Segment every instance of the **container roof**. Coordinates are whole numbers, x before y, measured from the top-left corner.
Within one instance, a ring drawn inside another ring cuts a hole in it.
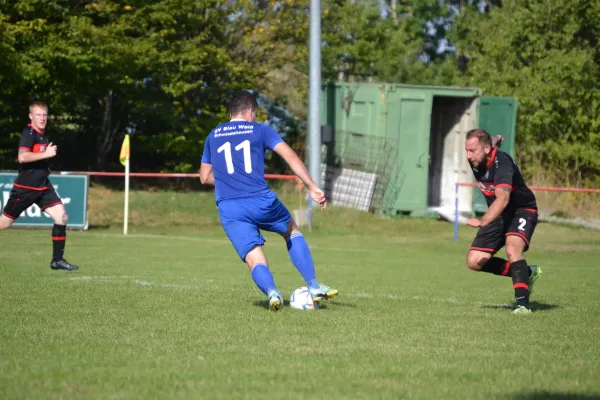
[[[323,86],[327,86],[331,85],[339,87],[349,87],[353,89],[356,89],[360,87],[374,87],[385,88],[389,90],[402,90],[402,89],[422,91],[434,96],[457,97],[476,97],[482,95],[482,90],[478,88],[472,87],[444,86],[417,85],[382,82],[336,82],[332,81],[330,82],[323,83]]]

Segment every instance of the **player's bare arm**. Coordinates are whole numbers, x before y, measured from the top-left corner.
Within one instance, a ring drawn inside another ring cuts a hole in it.
[[[310,176],[304,164],[300,159],[295,152],[286,142],[281,142],[274,147],[274,151],[282,157],[294,172],[310,190],[312,187],[316,187],[316,184]]]
[[[509,203],[511,190],[509,187],[502,186],[495,189],[496,198],[488,209],[488,210],[484,215],[481,220],[481,227],[484,227],[488,225],[498,217],[504,210]]]
[[[23,163],[29,163],[37,161],[54,157],[57,153],[57,146],[52,143],[49,143],[44,152],[38,153],[34,153],[30,151],[23,148],[19,150],[18,155],[18,162],[22,164]]]
[[[212,164],[201,163],[200,174],[200,180],[202,184],[213,184],[214,186],[214,174]]]
[[[320,204],[322,209],[326,209],[326,200],[324,192],[318,187],[308,172],[304,164],[300,159],[292,148],[286,142],[281,142],[275,146],[273,150],[283,158],[293,171],[308,188],[312,199]]]

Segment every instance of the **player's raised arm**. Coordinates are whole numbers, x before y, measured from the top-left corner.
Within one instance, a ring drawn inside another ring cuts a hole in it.
[[[312,187],[316,187],[316,184],[310,175],[306,168],[304,164],[294,151],[288,144],[284,142],[280,142],[274,147],[274,151],[282,157],[290,167],[292,170],[302,181],[309,189]]]
[[[326,200],[324,192],[318,187],[310,175],[301,159],[297,155],[293,149],[285,142],[280,142],[272,149],[285,160],[295,174],[299,177],[309,190],[312,199],[320,204],[322,209],[326,209]]]
[[[28,147],[24,146],[19,146],[18,158],[18,162],[22,164],[27,163],[35,162],[41,160],[54,157],[57,153],[57,146],[52,143],[49,143],[45,151],[39,153],[35,153],[31,151]]]

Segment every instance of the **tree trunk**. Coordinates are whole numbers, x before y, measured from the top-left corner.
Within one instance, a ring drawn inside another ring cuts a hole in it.
[[[113,113],[114,105],[113,90],[109,88],[106,95],[100,102],[103,106],[103,112],[102,123],[98,133],[97,140],[96,167],[97,171],[104,171],[106,167],[107,157],[114,143],[115,137],[119,130],[119,120],[113,127]]]

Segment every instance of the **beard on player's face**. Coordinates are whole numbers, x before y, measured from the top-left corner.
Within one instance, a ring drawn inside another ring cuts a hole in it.
[[[482,167],[487,164],[487,158],[484,154],[483,159],[479,160],[469,160],[470,165],[474,168],[480,169]]]
[[[480,154],[475,154],[468,159],[469,162],[472,167],[472,168],[476,168],[478,169],[482,167],[487,164],[487,156],[483,150],[482,148],[482,152],[477,152]]]

